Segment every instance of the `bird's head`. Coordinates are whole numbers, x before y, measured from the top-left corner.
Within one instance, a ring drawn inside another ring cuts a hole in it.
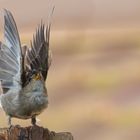
[[[33,74],[32,79],[36,81],[38,80],[42,80],[42,74],[40,72],[36,72],[38,73]]]
[[[31,81],[33,80],[34,81],[40,80],[43,80],[42,73],[40,71],[32,70],[31,72],[30,70],[27,76],[30,82]]]
[[[39,70],[37,71],[36,70],[29,71],[28,75],[27,75],[27,80],[28,82],[25,85],[28,85],[28,83],[32,83],[32,84],[37,82],[38,83],[39,81],[44,83],[45,82],[41,72]],[[38,82],[37,81],[38,81]]]
[[[27,89],[31,91],[31,92],[34,91],[38,91],[43,87],[44,89],[45,85],[45,82],[43,78],[42,73],[38,71],[37,73],[37,70],[34,74],[33,72],[32,75],[31,74],[28,82],[26,85]]]

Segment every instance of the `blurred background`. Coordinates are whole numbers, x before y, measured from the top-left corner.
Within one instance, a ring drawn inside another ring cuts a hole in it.
[[[68,0],[56,0],[52,1],[46,0],[26,0],[22,1],[16,0],[0,0],[1,17],[0,18],[0,34],[2,37],[3,27],[3,20],[2,9],[5,8],[11,10],[16,20],[22,42],[30,45],[30,41],[37,25],[40,23],[41,19],[46,23],[53,4],[55,4],[55,10],[52,18],[52,22],[50,46],[53,54],[53,59],[46,84],[49,96],[49,107],[38,117],[41,121],[38,124],[56,132],[69,131],[74,135],[75,140],[139,140],[140,138],[140,66],[140,0]],[[0,112],[0,127],[7,126],[6,117],[2,109]],[[19,124],[25,126],[30,125],[30,120],[23,120],[13,119],[14,124]]]

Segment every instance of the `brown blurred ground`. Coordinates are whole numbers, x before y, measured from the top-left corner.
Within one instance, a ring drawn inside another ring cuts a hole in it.
[[[75,137],[75,140],[124,140],[140,140],[140,92],[140,44],[140,1],[136,0],[133,1],[129,0],[105,0],[107,1],[99,0],[85,0],[67,1],[61,0],[56,2],[56,10],[53,17],[53,23],[51,37],[51,47],[53,54],[53,59],[46,84],[48,91],[50,103],[48,109],[38,117],[41,120],[38,124],[56,131],[71,131]],[[0,2],[1,6],[12,10],[17,20],[18,25],[20,28],[21,37],[23,43],[28,43],[36,26],[39,22],[41,18],[46,19],[48,5],[46,3],[49,1],[38,1],[34,2],[34,6],[32,6],[33,1],[31,0],[28,5],[26,1],[15,1],[1,0]],[[4,114],[2,111],[0,119],[0,125],[4,127],[6,124],[6,119]],[[15,124],[29,125],[31,121],[23,121],[14,119]]]

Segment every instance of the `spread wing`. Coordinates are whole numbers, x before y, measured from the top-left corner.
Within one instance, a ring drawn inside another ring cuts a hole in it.
[[[21,82],[22,66],[22,56],[20,40],[16,24],[12,15],[9,11],[5,10],[4,15],[4,33],[5,43],[0,42],[0,79],[3,90],[4,93],[8,91],[10,89],[17,89],[17,90],[21,89],[21,85],[22,81]]]
[[[47,74],[49,67],[50,63],[49,58],[49,46],[50,30],[50,23],[46,28],[45,25],[41,23],[38,27],[36,31],[35,37],[34,35],[33,37],[33,41],[31,42],[31,46],[27,51],[25,58],[25,61],[26,65],[25,63],[26,78],[26,82],[28,82],[30,77],[30,74],[31,76],[33,72],[41,72],[45,82],[47,75]]]

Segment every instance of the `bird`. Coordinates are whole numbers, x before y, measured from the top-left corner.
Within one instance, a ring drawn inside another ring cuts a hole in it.
[[[0,41],[0,81],[2,92],[0,95],[0,103],[5,113],[8,118],[8,125],[10,126],[12,125],[11,118],[26,119],[31,119],[32,125],[36,125],[36,116],[43,112],[48,106],[48,96],[47,89],[45,83],[47,78],[48,72],[51,62],[51,53],[49,45],[50,35],[50,30],[51,24],[49,21],[46,26],[42,21],[38,26],[29,47],[26,45],[21,45],[20,37],[16,23],[12,14],[8,9],[4,9],[4,42]]]

